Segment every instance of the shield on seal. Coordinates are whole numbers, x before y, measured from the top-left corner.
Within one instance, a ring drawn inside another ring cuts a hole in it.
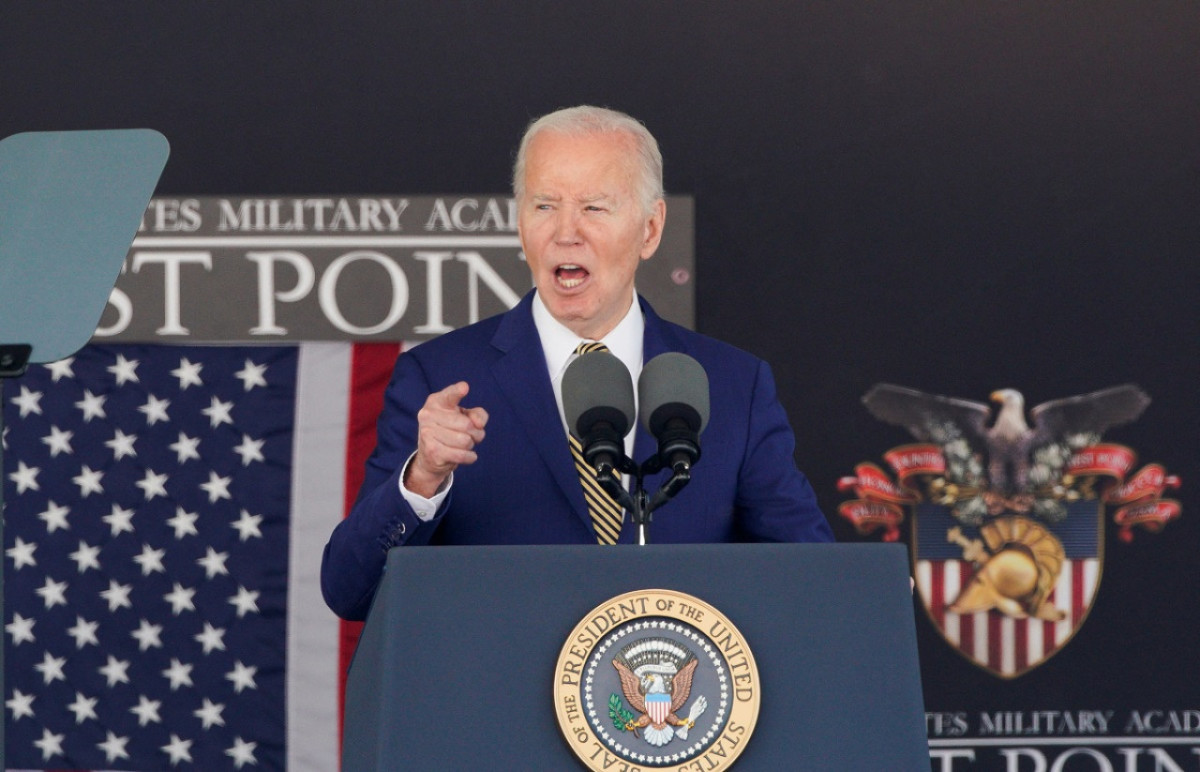
[[[671,701],[670,695],[663,693],[652,693],[646,695],[645,702],[647,713],[655,725],[661,725],[665,723],[667,718],[670,713]]]

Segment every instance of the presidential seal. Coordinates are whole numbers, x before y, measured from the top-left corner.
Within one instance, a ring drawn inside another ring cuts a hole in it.
[[[569,635],[557,663],[554,691],[557,719],[569,746],[589,769],[634,771],[643,769],[726,770],[743,751],[756,723],[760,701],[760,682],[754,659],[741,633],[719,611],[693,596],[669,590],[641,590],[614,597],[590,611]]]

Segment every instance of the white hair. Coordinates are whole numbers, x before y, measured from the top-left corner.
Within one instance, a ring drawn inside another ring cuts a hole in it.
[[[625,133],[634,141],[637,162],[635,180],[636,193],[646,213],[651,213],[656,201],[664,197],[662,156],[655,138],[640,121],[622,112],[587,104],[555,111],[533,121],[528,126],[519,146],[514,165],[512,182],[514,195],[519,201],[523,196],[527,149],[533,138],[540,132],[551,131],[571,135],[581,135],[601,133]]]

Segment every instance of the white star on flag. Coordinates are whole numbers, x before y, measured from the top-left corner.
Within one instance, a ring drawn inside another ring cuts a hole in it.
[[[50,426],[50,435],[42,437],[42,442],[46,444],[50,450],[51,458],[55,458],[61,453],[71,455],[73,452],[70,442],[74,435],[74,432],[61,430],[56,426]]]
[[[229,598],[228,602],[236,608],[238,617],[240,618],[251,612],[258,612],[257,600],[259,595],[258,591],[251,591],[239,585],[238,590],[236,595]]]
[[[13,559],[13,566],[14,570],[19,570],[25,566],[37,566],[34,554],[37,548],[36,543],[25,542],[20,536],[15,538],[13,547],[6,550],[6,555]]]
[[[243,542],[252,537],[262,538],[260,527],[263,517],[260,515],[252,515],[244,509],[242,509],[240,518],[230,525],[239,532],[239,540]]]
[[[168,478],[167,473],[159,474],[150,469],[146,469],[143,479],[133,484],[142,489],[146,501],[150,501],[158,496],[167,496],[165,485]]]
[[[150,700],[144,695],[139,695],[139,704],[129,709],[137,716],[139,726],[144,727],[151,723],[161,723],[161,718],[159,712],[162,702],[158,700]]]
[[[211,428],[215,429],[225,423],[233,424],[231,413],[233,406],[233,402],[228,402],[222,401],[215,396],[213,396],[209,407],[202,410],[200,412],[210,418]]]
[[[143,576],[148,576],[152,573],[166,571],[162,561],[166,551],[165,549],[153,549],[149,544],[144,545],[141,553],[133,558],[134,562],[140,565]]]
[[[246,359],[243,369],[234,375],[243,382],[244,391],[248,392],[252,389],[259,386],[264,387],[268,385],[265,378],[266,366],[253,363],[250,359]]]
[[[102,743],[97,744],[97,747],[104,751],[107,761],[111,763],[119,758],[128,758],[129,754],[126,750],[126,746],[129,741],[129,737],[119,737],[110,731],[106,731],[106,740]]]
[[[43,598],[46,610],[58,605],[67,605],[66,594],[67,582],[57,582],[47,577],[42,587],[34,592]]]
[[[76,691],[75,701],[68,706],[68,709],[75,714],[75,720],[77,724],[82,724],[84,720],[90,719],[94,720],[98,718],[95,709],[98,699],[85,697],[81,692]]]
[[[156,425],[159,421],[166,422],[170,421],[167,410],[170,405],[170,400],[158,398],[152,394],[148,395],[146,403],[139,407],[138,410],[145,414],[147,423],[150,426]]]
[[[168,679],[172,691],[176,691],[181,686],[193,686],[191,675],[194,665],[181,663],[178,659],[172,657],[170,667],[162,672],[162,675]]]
[[[102,517],[101,520],[109,525],[111,530],[111,537],[115,538],[122,532],[133,532],[132,518],[135,513],[133,509],[124,509],[114,502],[110,514]]]
[[[96,632],[99,626],[98,622],[91,622],[77,615],[75,625],[66,631],[75,641],[77,649],[81,649],[87,645],[98,645],[99,641],[97,637]]]
[[[204,697],[202,707],[194,712],[194,715],[201,719],[204,729],[208,729],[215,725],[224,726],[225,722],[221,714],[225,706],[222,704],[217,704]]]
[[[235,769],[240,769],[246,764],[255,764],[257,763],[254,753],[258,743],[245,741],[239,736],[235,738],[234,745],[225,751],[226,755],[230,756],[233,760]]]
[[[137,455],[134,445],[137,439],[137,435],[127,435],[118,427],[112,439],[105,442],[105,446],[110,448],[113,452],[114,461],[119,461],[126,456],[133,457]]]
[[[32,618],[26,618],[18,613],[14,613],[13,621],[5,626],[5,630],[10,634],[12,641],[14,647],[24,642],[35,642],[35,637],[32,631],[37,621]]]
[[[257,667],[247,666],[240,660],[237,660],[233,670],[226,674],[226,678],[232,682],[235,692],[239,694],[245,689],[256,689],[255,676],[257,672]]]
[[[195,524],[199,516],[195,513],[188,513],[180,507],[177,507],[175,516],[165,522],[174,529],[175,539],[179,540],[188,535],[194,536],[199,534]]]
[[[36,696],[29,694],[24,694],[18,689],[13,689],[13,697],[5,702],[6,707],[8,707],[13,721],[17,721],[24,717],[29,717],[31,718],[35,716],[32,706]]]
[[[216,628],[209,623],[205,622],[203,631],[194,636],[194,639],[198,641],[202,645],[204,654],[209,654],[215,650],[224,651],[226,647],[223,641],[223,637],[226,631],[221,628]]]
[[[189,459],[194,459],[199,460],[201,457],[198,451],[200,441],[199,437],[188,437],[182,430],[178,435],[178,440],[167,447],[176,452],[179,465],[183,464]]]
[[[183,358],[178,368],[171,371],[171,375],[175,376],[179,381],[179,387],[180,391],[184,391],[190,386],[202,386],[203,382],[200,377],[200,372],[204,366],[200,363],[193,363],[187,358]]]
[[[132,590],[132,585],[121,585],[115,580],[110,580],[108,589],[100,592],[99,595],[107,601],[110,612],[114,612],[120,608],[128,608],[132,606],[129,597]]]
[[[119,660],[112,655],[108,655],[106,664],[96,671],[105,676],[109,689],[119,683],[129,683],[128,670],[131,664],[129,661]]]
[[[261,450],[264,444],[265,440],[254,440],[248,435],[243,435],[243,440],[241,444],[234,447],[234,451],[241,456],[243,466],[248,467],[252,461],[262,462],[264,458]]]
[[[23,418],[30,414],[43,414],[39,402],[44,393],[32,391],[22,384],[20,394],[11,401],[18,406],[20,410],[20,416]]]
[[[106,418],[106,413],[104,407],[106,397],[102,395],[95,395],[89,390],[85,390],[83,399],[75,403],[75,406],[81,410],[83,415],[82,418],[85,423],[97,418],[101,419]]]
[[[9,474],[8,477],[16,483],[18,496],[30,490],[40,490],[37,480],[40,468],[27,466],[23,461],[18,461],[18,467],[17,471]]]
[[[172,606],[172,612],[174,616],[178,616],[184,610],[191,611],[195,611],[195,607],[192,599],[196,593],[196,589],[186,588],[175,582],[172,591],[162,597]]]
[[[131,633],[131,637],[138,641],[139,647],[139,651],[145,651],[151,648],[162,648],[161,635],[163,628],[161,625],[156,625],[152,624],[143,618],[140,622],[139,628]]]
[[[200,485],[199,487],[207,492],[210,504],[222,499],[231,499],[232,497],[228,489],[232,481],[232,477],[224,477],[220,476],[214,471],[210,471],[208,482]]]
[[[51,757],[63,754],[62,745],[65,735],[53,733],[47,728],[43,728],[42,733],[42,738],[32,743],[42,751],[42,755],[43,761],[48,761]]]
[[[82,574],[91,569],[100,570],[101,566],[98,558],[100,551],[100,547],[96,546],[91,546],[81,540],[77,550],[71,553],[68,557],[77,564],[77,572]]]
[[[102,470],[93,470],[85,464],[82,468],[81,473],[71,479],[79,487],[81,498],[86,498],[93,493],[103,493],[103,487],[100,482],[104,474]]]
[[[224,552],[218,553],[211,546],[206,548],[206,552],[205,557],[196,560],[196,563],[205,568],[206,578],[212,580],[215,576],[228,574],[228,570],[224,564],[229,554]]]
[[[66,662],[66,658],[59,658],[53,657],[48,651],[43,653],[43,659],[41,663],[34,665],[34,669],[41,673],[43,677],[43,682],[47,685],[58,680],[66,680],[63,668]]]
[[[107,371],[114,374],[116,382],[118,386],[124,385],[129,382],[138,382],[138,378],[135,371],[140,363],[136,360],[127,359],[124,355],[118,354],[117,359],[117,363],[107,368]]]
[[[64,359],[49,363],[45,365],[51,376],[52,381],[56,383],[63,378],[74,378],[74,372],[72,368],[74,357],[69,357]]]
[[[190,753],[190,749],[193,743],[193,740],[185,740],[173,732],[170,735],[170,742],[166,745],[162,746],[160,749],[168,755],[172,766],[176,765],[180,762],[192,762],[192,757]]]
[[[47,533],[53,533],[58,530],[63,529],[70,529],[66,519],[69,512],[69,507],[57,505],[53,500],[48,500],[46,509],[42,512],[37,514],[38,519],[43,520],[46,524]]]

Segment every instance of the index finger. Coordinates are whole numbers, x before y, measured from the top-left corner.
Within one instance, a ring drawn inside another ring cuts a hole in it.
[[[457,408],[461,400],[466,396],[469,391],[469,385],[464,381],[460,381],[446,387],[440,391],[430,395],[429,402],[432,406],[448,409],[452,409]]]

